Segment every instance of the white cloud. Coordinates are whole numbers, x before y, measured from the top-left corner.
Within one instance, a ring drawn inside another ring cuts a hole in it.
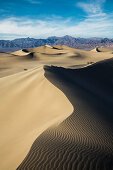
[[[13,34],[22,36],[26,37],[24,36],[39,37],[48,37],[49,34],[50,36],[52,32],[53,36],[58,26],[58,24],[53,21],[36,20],[32,20],[23,18],[22,19],[18,18],[6,18],[8,19],[1,20],[0,23],[0,34],[8,34],[12,35]]]
[[[50,36],[59,36],[70,35],[76,37],[106,37],[113,38],[113,19],[112,14],[108,14],[104,13],[101,7],[102,3],[98,0],[99,3],[98,10],[97,7],[91,5],[90,9],[94,9],[90,11],[90,10],[86,8],[89,7],[89,4],[84,4],[84,8],[82,3],[82,7],[86,12],[87,10],[87,15],[84,20],[77,23],[73,21],[71,21],[71,18],[63,19],[65,18],[58,16],[60,17],[53,16],[49,18],[45,18],[45,20],[41,20],[37,19],[33,20],[23,17],[24,18],[9,18],[2,20],[0,20],[0,36],[4,39],[13,39],[19,37],[27,37],[42,38],[46,38]],[[80,3],[79,6],[81,7]]]
[[[86,13],[91,14],[92,13],[93,14],[102,13],[102,6],[105,2],[105,0],[94,0],[96,1],[92,0],[88,3],[80,2],[77,3],[77,6],[83,9]]]
[[[79,5],[77,6],[83,9],[86,13],[94,13],[94,14],[98,12],[101,12],[101,10],[100,6],[97,5],[99,4],[95,4],[95,5],[91,3],[88,3],[90,4],[79,2],[81,3],[76,4]]]
[[[40,4],[42,2],[38,0],[25,0],[32,4]]]

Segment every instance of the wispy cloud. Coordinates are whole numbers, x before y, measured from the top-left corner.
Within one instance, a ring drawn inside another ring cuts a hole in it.
[[[103,19],[100,17],[95,17],[95,22],[94,20],[94,16],[90,16],[90,17],[81,22],[77,24],[73,24],[71,27],[69,24],[70,21],[68,19],[66,20],[62,20],[58,21],[52,20],[46,21],[48,20],[32,20],[26,19],[24,22],[24,19],[16,18],[10,18],[0,21],[0,31],[1,35],[4,35],[4,38],[7,39],[13,39],[13,37],[15,38],[19,36],[22,37],[26,37],[28,36],[38,38],[46,38],[49,36],[54,36],[54,35],[58,36],[62,36],[67,34],[72,36],[79,37],[77,36],[84,37],[90,37],[94,36],[101,37],[111,37],[113,36],[113,32],[112,30],[113,26],[113,22],[112,18],[108,18],[108,16],[104,16]],[[14,36],[11,35],[13,34]]]
[[[98,0],[96,2],[98,1],[98,6],[97,8],[94,4],[86,3],[80,3],[76,5],[83,9],[86,13],[85,19],[79,22],[74,22],[73,20],[73,25],[71,19],[72,18],[63,19],[65,18],[58,16],[60,17],[53,16],[49,18],[45,18],[44,20],[36,19],[35,20],[27,18],[8,18],[0,21],[0,35],[2,35],[2,38],[6,38],[11,39],[18,37],[26,37],[28,36],[38,38],[46,38],[49,36],[59,36],[68,35],[66,34],[76,37],[108,37],[112,38],[113,36],[113,15],[103,12],[102,5],[106,1],[104,0],[103,1],[103,3]],[[90,6],[90,11],[89,9]]]
[[[103,6],[106,1],[107,0],[98,0],[92,1],[94,0],[90,0],[88,4],[88,2],[86,3],[80,2],[76,4],[77,6],[86,12],[85,19],[81,22],[79,23],[77,27],[81,29],[82,25],[84,27],[83,30],[84,31],[86,31],[86,33],[89,37],[89,35],[103,37],[112,37],[113,35],[112,26],[113,28],[113,15],[111,14],[109,14],[105,13],[103,9],[104,9]]]
[[[94,1],[90,1],[89,3],[79,2],[77,4],[78,7],[82,8],[85,12],[89,14],[93,13],[94,14],[103,12],[102,11],[102,6],[105,1],[106,0],[98,0]]]
[[[90,4],[82,3],[81,2],[77,4],[78,6],[79,7],[83,9],[86,13],[94,13],[94,14],[101,11],[100,6],[96,5],[96,7],[94,4],[88,3]]]
[[[38,0],[25,0],[28,2],[32,4],[40,4],[42,2]]]

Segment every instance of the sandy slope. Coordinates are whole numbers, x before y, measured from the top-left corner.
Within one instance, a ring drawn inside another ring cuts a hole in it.
[[[90,51],[94,52],[97,52],[97,48],[95,48]]]
[[[112,170],[113,168],[113,123],[112,125],[113,117],[113,85],[112,81],[113,73],[113,59],[111,60],[102,62],[92,66],[81,69],[76,70],[60,68],[61,67],[45,67],[45,75],[48,80],[56,86],[63,91],[73,105],[74,109],[73,114],[65,120],[61,124],[54,128],[50,128],[47,130],[37,138],[31,148],[30,152],[22,163],[18,168],[18,170],[27,169],[50,170],[48,169],[57,170]]]
[[[97,52],[109,52],[113,53],[113,49],[104,48],[102,47],[98,47],[97,50]]]
[[[106,48],[100,47],[96,47],[98,48],[94,48],[94,49],[90,51],[95,52],[99,52],[106,53],[104,52],[108,53],[112,53],[111,54],[113,53],[113,49]]]
[[[3,77],[14,74],[16,73],[25,71],[26,69],[28,70],[35,67],[39,66],[39,64],[35,62],[34,63],[34,59],[33,61],[31,57],[31,60],[28,55],[24,56],[18,56],[10,54],[2,53],[0,53],[0,77]]]
[[[29,54],[29,52],[25,52],[21,50],[17,51],[11,53],[12,55],[16,55],[23,56]]]
[[[47,128],[52,125],[60,122],[72,113],[73,107],[61,91],[51,84],[44,76],[44,71],[42,67],[22,73],[20,73],[15,75],[0,79],[0,99],[2,99],[0,102],[0,131],[1,136],[0,145],[1,150],[0,151],[0,170],[11,170],[15,169],[21,162],[24,158],[28,152],[30,147],[34,141],[38,136],[40,134]]]
[[[32,49],[26,49],[19,51],[14,52],[13,54],[0,53],[0,77],[2,77],[20,72],[22,72],[41,65],[47,65],[45,64],[51,65],[75,68],[82,67],[105,59],[112,58],[113,56],[113,55],[110,51],[109,53],[101,52],[96,53],[91,51],[87,51],[75,49],[62,45],[58,45],[53,47],[45,46],[39,47]],[[26,55],[22,55],[22,53],[28,54]],[[18,55],[14,55],[15,52]],[[27,51],[28,52],[23,52],[23,51]]]
[[[2,148],[0,151],[0,170],[12,170],[18,168],[20,170],[26,169],[47,170],[112,170],[113,164],[113,127],[112,123],[113,119],[113,62],[113,56],[112,52],[103,52],[87,51],[75,49],[66,46],[58,45],[53,47],[45,45],[47,46],[30,49],[25,49],[12,54],[0,53],[0,127],[1,133],[0,147]],[[28,55],[21,55],[26,53]]]

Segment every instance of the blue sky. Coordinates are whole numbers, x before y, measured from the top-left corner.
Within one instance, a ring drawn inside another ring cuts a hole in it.
[[[76,37],[106,37],[113,38],[113,0],[0,0],[0,39],[12,39],[24,37],[45,38],[52,36],[59,36],[70,35]]]

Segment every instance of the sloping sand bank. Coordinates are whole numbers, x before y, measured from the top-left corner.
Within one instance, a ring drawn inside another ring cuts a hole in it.
[[[96,48],[97,52],[112,52],[113,54],[113,49],[105,48],[101,47],[97,47],[99,48]]]
[[[80,50],[61,45],[58,45],[53,47],[49,46],[39,47],[32,49],[25,49],[15,53],[18,55],[1,53],[0,54],[0,135],[0,170],[15,170],[16,168],[19,170],[57,170],[113,170],[113,99],[113,56],[112,52],[96,52]]]
[[[93,65],[85,68],[72,70],[73,69],[66,69],[59,67],[45,67],[45,75],[48,80],[53,84],[63,91],[72,104],[74,108],[74,113],[56,127],[50,128],[47,130],[37,138],[31,148],[30,152],[22,163],[18,168],[18,170],[23,169],[27,169],[50,170],[48,169],[57,170],[103,170],[111,170],[113,167],[113,123],[112,125],[113,117],[113,83],[112,79],[113,75],[113,58]]]
[[[13,52],[10,54],[20,56],[28,55],[29,53],[30,52],[25,52],[21,50]]]
[[[0,53],[0,77],[2,77],[25,71],[31,69],[35,67],[46,65],[52,65],[65,67],[72,68],[78,68],[83,67],[96,62],[106,59],[112,58],[113,56],[112,52],[107,53],[103,52],[96,52],[80,50],[72,48],[62,45],[56,45],[58,46],[51,47],[51,48],[47,46],[38,47],[33,49],[23,49],[27,51],[28,52],[19,51],[9,54],[4,53]],[[13,55],[14,53],[16,54],[14,55]]]
[[[0,132],[1,136],[0,143],[0,170],[15,170],[28,153],[29,149],[34,141],[44,130],[53,125],[55,126],[69,116],[73,112],[73,108],[69,101],[64,94],[48,81],[44,76],[44,71],[42,67],[40,68],[36,68],[32,70],[25,72],[16,74],[12,76],[5,77],[0,79]]]

